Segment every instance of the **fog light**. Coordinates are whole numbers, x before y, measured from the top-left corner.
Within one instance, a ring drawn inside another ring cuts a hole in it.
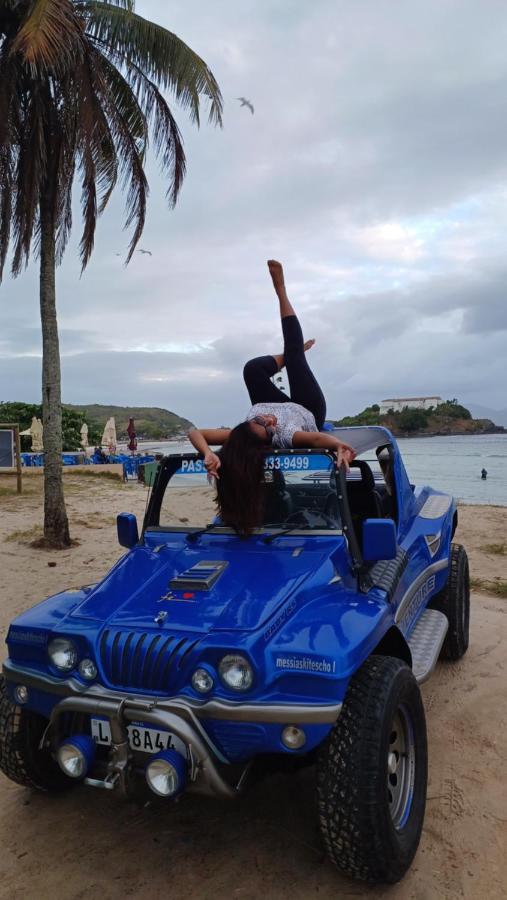
[[[63,772],[68,776],[75,779],[80,779],[84,778],[91,767],[94,759],[96,746],[92,738],[87,735],[76,735],[69,738],[60,745],[57,752],[57,760]]]
[[[287,748],[293,750],[301,749],[306,742],[306,736],[304,731],[294,726],[287,726],[282,733],[282,741]]]
[[[174,797],[184,789],[186,780],[186,761],[182,755],[176,751],[172,750],[168,750],[162,752],[156,756],[148,763],[145,774],[148,785],[155,794],[164,797]]]
[[[82,678],[90,681],[95,679],[97,675],[97,668],[94,662],[90,659],[86,658],[81,661],[79,665],[79,672]]]
[[[213,688],[214,684],[213,678],[209,672],[202,668],[197,668],[191,677],[192,685],[196,691],[203,693],[207,693]]]
[[[28,688],[24,685],[17,685],[14,689],[14,697],[16,702],[21,705],[26,704],[29,695]]]

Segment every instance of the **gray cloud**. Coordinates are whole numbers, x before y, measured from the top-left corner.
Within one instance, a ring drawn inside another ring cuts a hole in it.
[[[57,279],[64,397],[68,402],[109,402],[164,405],[204,425],[233,420],[244,414],[248,403],[241,381],[242,362],[252,354],[277,351],[281,345],[276,306],[265,270],[265,259],[273,255],[286,261],[288,283],[306,332],[319,339],[311,360],[326,391],[332,415],[348,413],[391,393],[437,393],[498,407],[505,405],[504,333],[506,326],[504,239],[507,227],[507,55],[507,8],[497,0],[413,3],[400,0],[319,1],[281,0],[204,3],[200,0],[143,0],[136,8],[182,36],[212,66],[225,94],[225,129],[193,129],[174,105],[186,142],[189,172],[177,209],[169,214],[156,167],[149,162],[151,196],[143,244],[153,255],[136,254],[127,270],[121,262],[129,237],[122,231],[122,199],[115,196],[99,227],[95,255],[81,279],[76,251],[78,228]],[[37,269],[34,265],[16,281],[6,278],[0,290],[0,396],[35,401],[40,395],[40,352]],[[239,94],[252,98],[255,116],[238,106]]]

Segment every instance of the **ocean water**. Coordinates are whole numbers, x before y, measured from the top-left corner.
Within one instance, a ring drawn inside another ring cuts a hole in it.
[[[456,499],[473,504],[491,504],[507,506],[507,434],[473,436],[454,436],[402,439],[398,442],[410,480],[417,485],[428,484],[437,489],[452,494]],[[144,443],[143,448],[165,453],[191,452],[194,448],[188,443],[167,442]],[[487,480],[481,479],[481,468],[488,470]]]
[[[453,436],[405,439],[400,439],[398,442],[410,480],[416,484],[429,484],[436,489],[452,494],[455,498],[466,503],[481,504],[507,505],[507,433],[475,436]],[[481,468],[486,468],[488,474],[486,481],[481,479]]]

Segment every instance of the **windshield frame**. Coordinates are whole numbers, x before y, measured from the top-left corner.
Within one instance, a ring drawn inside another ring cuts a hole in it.
[[[170,454],[162,459],[159,465],[148,500],[143,526],[142,535],[146,532],[186,533],[191,534],[202,531],[204,526],[186,526],[160,525],[160,516],[163,498],[171,480],[185,462],[199,462],[202,466],[203,456],[197,453]],[[307,528],[295,526],[287,536],[343,536],[343,493],[340,489],[340,483],[333,453],[325,448],[292,448],[280,449],[268,448],[265,453],[266,458],[291,455],[298,456],[318,455],[327,457],[331,463],[330,480],[334,472],[334,481],[341,521],[340,527],[329,527]],[[286,529],[288,525],[278,524],[263,524],[253,530],[253,535],[275,534]],[[216,523],[207,534],[237,535],[234,528]]]

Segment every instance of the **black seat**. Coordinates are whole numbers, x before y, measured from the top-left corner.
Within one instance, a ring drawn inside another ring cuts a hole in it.
[[[365,460],[355,460],[350,463],[350,469],[359,469],[361,478],[347,481],[347,494],[354,528],[359,545],[362,549],[362,525],[364,520],[368,518],[382,518],[381,501],[375,487],[374,477],[370,467]]]
[[[275,469],[272,473],[272,480],[266,480],[264,486],[264,522],[267,524],[278,524],[285,523],[292,512],[294,507],[289,493],[286,487],[285,480],[282,473]]]

